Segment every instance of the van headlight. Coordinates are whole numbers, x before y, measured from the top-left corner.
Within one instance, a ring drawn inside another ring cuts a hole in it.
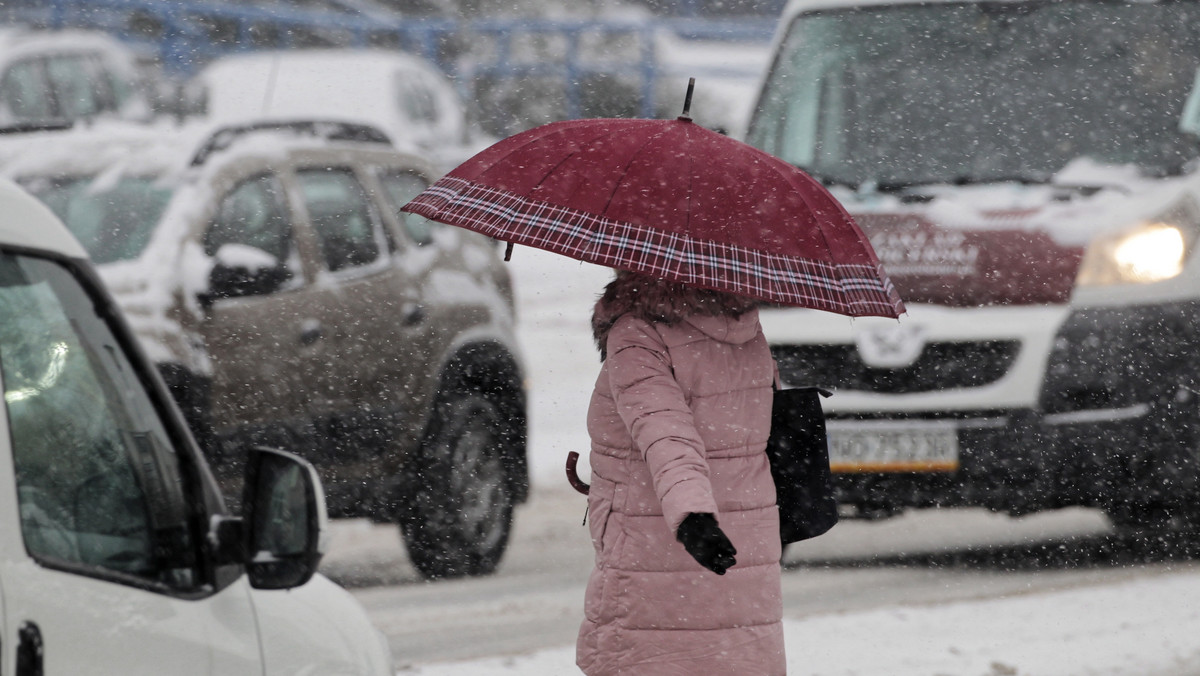
[[[1130,229],[1097,238],[1087,248],[1075,283],[1080,286],[1099,286],[1119,284],[1142,284],[1162,281],[1179,275],[1190,252],[1192,236],[1180,226],[1172,223],[1156,221],[1141,223]]]

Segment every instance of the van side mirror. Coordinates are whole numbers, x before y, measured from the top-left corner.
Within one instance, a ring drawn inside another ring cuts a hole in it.
[[[323,492],[317,472],[310,463],[291,453],[260,447],[251,448],[247,464],[243,498],[243,525],[245,541],[246,569],[252,586],[261,589],[287,589],[305,584],[315,573],[324,552],[328,520]]]

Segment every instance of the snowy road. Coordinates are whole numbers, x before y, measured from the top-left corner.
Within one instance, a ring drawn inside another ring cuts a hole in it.
[[[783,584],[793,666],[811,668],[801,674],[880,676],[919,675],[967,676],[1200,675],[1200,546],[1116,536],[1096,512],[1073,510],[1016,520],[975,510],[916,513],[881,523],[844,522],[818,540],[789,548]],[[389,639],[400,671],[431,676],[572,674],[571,647],[582,610],[583,587],[590,564],[589,543],[581,526],[583,499],[567,492],[545,490],[519,512],[511,549],[498,575],[490,578],[434,583],[420,582],[406,557],[394,528],[359,522],[339,523],[326,571],[353,591]],[[908,666],[884,669],[889,658]],[[456,664],[487,657],[505,659]],[[798,654],[817,650],[806,662]]]
[[[1014,519],[977,510],[922,511],[878,523],[844,522],[817,540],[788,548],[783,582],[790,673],[811,676],[1200,676],[1200,545],[1116,536],[1096,511],[1072,510]],[[356,521],[337,523],[325,572],[352,589],[390,641],[401,674],[427,676],[553,676],[573,674],[573,642],[582,612],[583,589],[592,558],[583,520],[584,499],[566,489],[562,466],[567,450],[587,450],[583,420],[598,361],[587,330],[590,307],[610,272],[534,250],[517,248],[513,261],[530,395],[532,500],[518,510],[513,539],[497,576],[429,584],[420,581],[407,559],[395,528]]]

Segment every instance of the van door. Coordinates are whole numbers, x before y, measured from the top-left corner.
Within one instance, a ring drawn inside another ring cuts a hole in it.
[[[163,391],[150,389],[149,367],[129,357],[129,346],[97,310],[97,299],[89,295],[66,264],[32,256],[0,252],[0,363],[6,415],[0,417],[0,571],[4,592],[1,670],[7,674],[244,675],[263,673],[257,632],[245,577],[215,591],[202,540],[207,527],[197,457],[182,446],[187,440],[166,413]]]

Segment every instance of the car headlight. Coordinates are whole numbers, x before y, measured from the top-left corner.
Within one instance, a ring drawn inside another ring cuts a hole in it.
[[[1119,284],[1135,284],[1159,282],[1179,275],[1190,252],[1191,236],[1180,225],[1164,222],[1143,222],[1133,228],[1098,238],[1090,244],[1085,253],[1077,279],[1078,286],[1099,286]]]

